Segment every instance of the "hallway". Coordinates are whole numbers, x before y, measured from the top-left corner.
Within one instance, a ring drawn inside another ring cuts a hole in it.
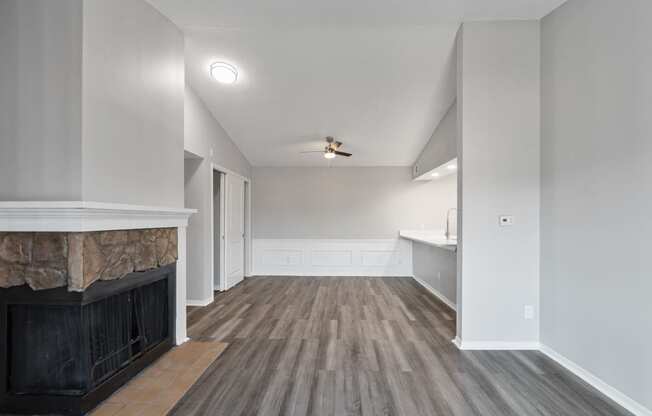
[[[333,278],[276,277],[272,278],[249,278],[228,292],[218,294],[214,303],[204,308],[190,308],[188,316],[189,336],[194,339],[218,339],[229,344],[227,350],[211,366],[170,413],[174,415],[422,415],[625,415],[629,414],[550,360],[538,352],[485,352],[459,351],[451,342],[455,332],[455,313],[410,278]]]

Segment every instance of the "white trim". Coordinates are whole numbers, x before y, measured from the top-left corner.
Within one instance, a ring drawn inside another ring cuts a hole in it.
[[[461,347],[462,343],[460,338],[458,337],[460,336],[456,336],[452,341],[452,342],[457,348],[461,350],[462,349]]]
[[[238,173],[223,166],[213,162],[214,163],[211,163],[212,168],[226,174],[232,175],[240,178],[248,182],[250,181],[250,178]]]
[[[176,345],[180,345],[184,343],[188,340],[187,333],[187,320],[186,316],[187,294],[187,258],[186,254],[187,246],[187,225],[177,227],[178,253],[176,276],[176,309],[175,314],[176,320],[175,331]]]
[[[652,411],[631,398],[574,362],[560,354],[548,346],[541,344],[540,351],[547,356],[558,363],[569,371],[589,384],[597,390],[630,412],[637,416],[652,416]]]
[[[196,300],[188,299],[186,303],[187,303],[187,306],[200,307],[204,307],[212,303],[213,303],[214,299],[213,297],[202,300]]]
[[[454,343],[460,350],[513,350],[517,351],[524,350],[539,350],[539,345],[537,342],[521,341],[514,342],[496,341],[464,341],[457,336]]]
[[[427,282],[420,278],[416,276],[413,276],[414,280],[418,282],[421,286],[427,290],[444,303],[450,308],[454,311],[457,311],[455,303],[449,299],[440,292],[432,287]]]
[[[103,203],[87,201],[8,201],[0,203],[0,232],[78,232],[154,228],[169,228],[183,226],[187,226],[189,216],[198,211],[182,208],[154,207],[132,205]]]
[[[410,241],[397,238],[392,239],[254,239],[253,246],[254,275],[267,276],[360,276],[393,277],[409,277],[413,276],[412,259],[412,245]]]

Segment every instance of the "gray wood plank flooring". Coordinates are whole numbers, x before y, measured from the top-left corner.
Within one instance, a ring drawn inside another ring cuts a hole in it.
[[[260,415],[270,416],[283,415],[383,415],[420,416],[443,415],[551,415],[585,416],[630,415],[625,411],[539,352],[459,351],[451,342],[455,332],[455,313],[410,278],[269,277],[248,279],[226,293],[218,294],[214,303],[204,308],[192,308],[188,315],[189,337],[219,339],[231,345],[172,410],[169,415],[212,415],[219,416]]]

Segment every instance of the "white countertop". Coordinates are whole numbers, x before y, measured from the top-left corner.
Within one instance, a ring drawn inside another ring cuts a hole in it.
[[[457,249],[457,239],[447,239],[443,233],[430,230],[403,230],[399,231],[399,237],[406,239],[432,246],[455,252]]]

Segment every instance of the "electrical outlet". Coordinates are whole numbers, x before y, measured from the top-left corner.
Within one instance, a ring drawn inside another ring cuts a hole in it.
[[[514,217],[510,215],[504,215],[499,217],[499,225],[502,226],[510,226],[514,225]]]
[[[534,307],[531,305],[525,305],[524,308],[524,319],[529,320],[535,319],[534,318]]]

